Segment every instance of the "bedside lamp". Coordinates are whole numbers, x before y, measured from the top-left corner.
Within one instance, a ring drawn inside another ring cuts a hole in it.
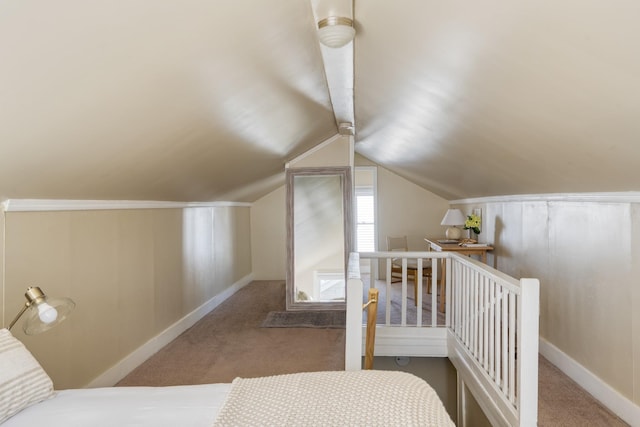
[[[459,209],[448,209],[443,218],[441,222],[441,225],[449,226],[446,231],[445,234],[448,239],[460,239],[462,234],[461,230],[455,226],[466,224],[465,223],[465,217]]]
[[[26,335],[35,335],[46,331],[54,327],[66,319],[75,307],[75,303],[69,298],[48,298],[39,287],[29,287],[25,295],[27,301],[23,307],[8,327],[9,331],[20,318],[24,314],[26,313],[23,329]]]

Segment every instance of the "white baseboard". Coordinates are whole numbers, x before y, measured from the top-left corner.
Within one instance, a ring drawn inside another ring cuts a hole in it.
[[[97,377],[84,387],[86,388],[105,387],[110,387],[114,385],[141,364],[158,351],[176,338],[183,332],[189,328],[211,311],[235,293],[253,280],[253,274],[249,274],[238,281],[194,310],[142,345],[127,356],[122,359],[112,367]]]
[[[592,395],[604,405],[627,423],[633,426],[640,426],[640,407],[614,389],[565,353],[544,339],[540,338],[539,345],[540,354],[547,359],[588,392]]]

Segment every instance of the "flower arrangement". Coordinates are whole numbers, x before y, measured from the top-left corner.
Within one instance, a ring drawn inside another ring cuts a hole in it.
[[[476,234],[480,234],[481,232],[481,220],[479,216],[473,214],[469,214],[471,215],[468,215],[464,225],[464,229],[470,229]]]

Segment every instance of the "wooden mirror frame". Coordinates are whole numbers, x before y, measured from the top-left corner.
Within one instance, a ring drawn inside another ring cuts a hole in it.
[[[294,202],[294,176],[320,176],[337,175],[341,177],[342,185],[343,226],[344,238],[344,261],[345,283],[345,300],[346,298],[346,279],[348,259],[352,248],[352,212],[353,208],[351,167],[317,167],[291,168],[286,170],[286,217],[287,239],[286,296],[286,310],[346,310],[345,302],[300,302],[295,299],[295,273],[294,269],[295,263]]]

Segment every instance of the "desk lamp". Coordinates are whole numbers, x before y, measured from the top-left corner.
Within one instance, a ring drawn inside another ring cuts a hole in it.
[[[460,239],[462,234],[461,230],[455,226],[466,224],[465,223],[465,217],[459,209],[448,209],[443,218],[441,222],[441,225],[449,226],[445,233],[447,239]]]
[[[47,331],[66,319],[75,307],[75,303],[69,298],[48,298],[39,287],[29,287],[25,294],[27,301],[23,307],[10,324],[8,328],[10,330],[20,318],[23,314],[27,313],[23,326],[24,334],[31,335],[38,334]]]

